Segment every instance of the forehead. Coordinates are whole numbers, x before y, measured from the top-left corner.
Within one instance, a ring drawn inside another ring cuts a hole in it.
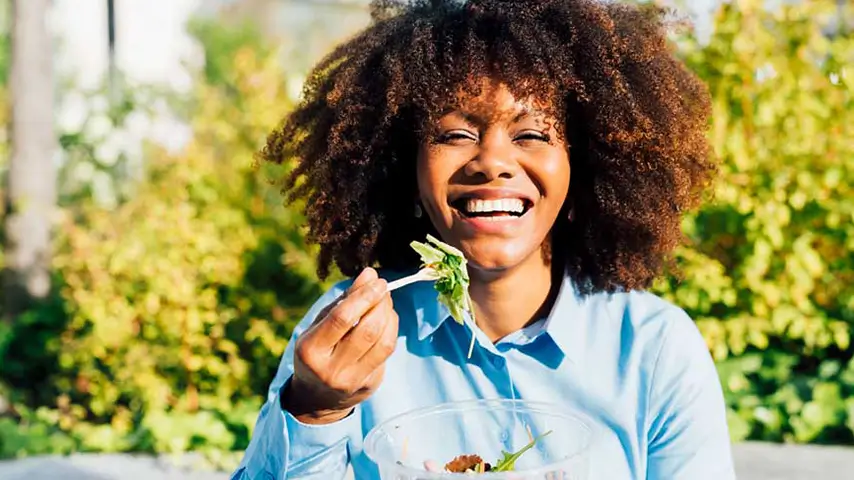
[[[445,113],[457,112],[465,115],[494,120],[520,117],[529,115],[534,116],[541,116],[548,115],[551,111],[551,102],[532,94],[518,94],[507,83],[486,78],[475,81],[469,82],[457,88],[453,104],[449,107]]]

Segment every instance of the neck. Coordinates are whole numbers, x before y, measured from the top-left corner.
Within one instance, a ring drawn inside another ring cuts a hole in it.
[[[508,271],[494,272],[472,271],[469,291],[473,302],[478,326],[486,333],[490,340],[494,342],[532,323],[549,312],[559,289],[562,276],[553,275],[551,264],[535,254],[535,257]]]

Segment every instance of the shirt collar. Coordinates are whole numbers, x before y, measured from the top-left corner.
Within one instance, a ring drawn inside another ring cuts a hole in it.
[[[438,294],[434,287],[434,282],[430,281],[426,282],[418,282],[410,286],[411,290],[411,294],[409,298],[413,300],[413,309],[418,328],[418,338],[421,342],[433,334],[447,320],[451,318],[449,309],[443,304],[438,301]]]
[[[565,275],[558,296],[550,313],[545,322],[544,329],[567,358],[571,360],[578,360],[586,345],[587,331],[589,325],[588,316],[587,299],[580,291],[571,277]]]
[[[570,277],[565,275],[554,305],[542,328],[567,358],[576,359],[585,346],[588,322],[585,304],[586,300]],[[418,340],[423,341],[437,331],[443,323],[451,318],[449,310],[437,300],[437,294],[434,288],[434,282],[419,282],[405,287],[407,293],[406,297],[411,303],[410,307],[416,321]],[[476,329],[479,343],[488,343],[480,329]],[[467,321],[467,329],[473,326]],[[484,347],[491,350],[491,345]]]

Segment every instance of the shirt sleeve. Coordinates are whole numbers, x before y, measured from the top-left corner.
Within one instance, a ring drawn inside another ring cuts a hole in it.
[[[652,375],[649,402],[650,422],[648,432],[648,480],[735,480],[735,475],[723,392],[716,368],[705,341],[693,321],[680,309],[674,309]]]
[[[231,476],[230,480],[262,480],[315,479],[336,480],[345,479],[349,465],[348,442],[360,433],[361,426],[358,406],[348,417],[331,424],[321,425],[304,424],[287,412],[283,411],[280,405],[280,391],[293,374],[294,342],[312,323],[321,310],[341,294],[348,286],[342,282],[333,287],[314,304],[296,327],[281,360],[277,373],[269,388],[266,402],[262,407],[254,428],[250,443],[238,468]]]

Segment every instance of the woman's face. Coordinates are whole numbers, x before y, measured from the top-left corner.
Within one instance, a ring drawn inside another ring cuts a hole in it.
[[[537,109],[535,103],[516,99],[505,86],[490,83],[478,97],[462,97],[458,110],[450,112],[440,118],[431,135],[423,141],[418,155],[417,176],[420,199],[425,211],[443,240],[460,248],[468,259],[472,269],[484,272],[499,272],[514,268],[532,259],[539,260],[542,246],[560,213],[567,196],[570,178],[570,165],[566,146],[554,128],[555,120]]]

